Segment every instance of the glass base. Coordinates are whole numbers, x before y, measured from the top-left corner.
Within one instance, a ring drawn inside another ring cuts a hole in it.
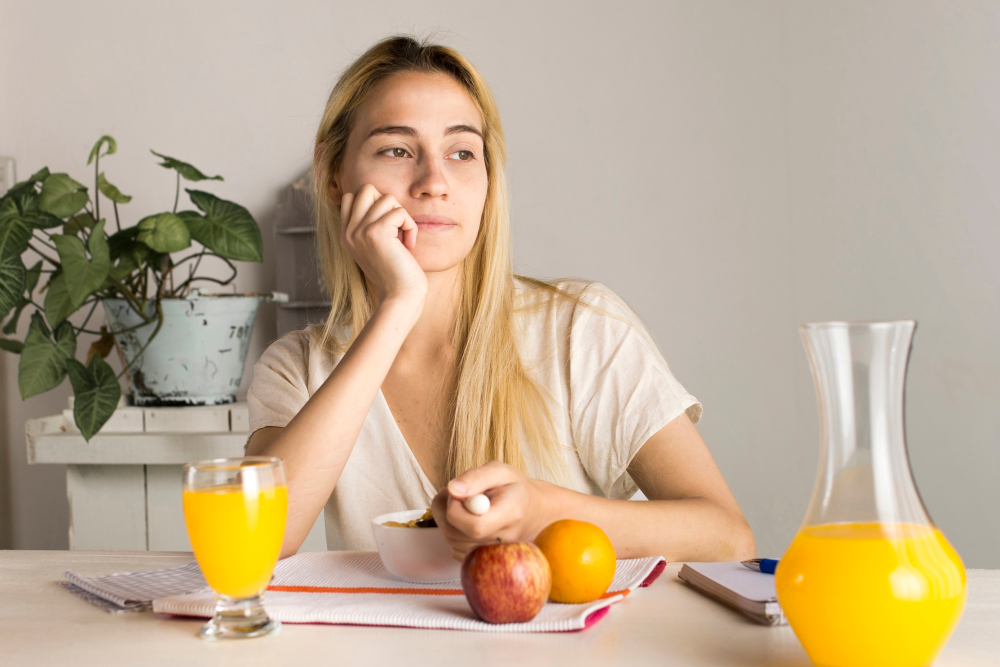
[[[261,595],[250,598],[239,599],[218,595],[214,618],[202,627],[199,634],[204,639],[212,640],[225,639],[253,638],[278,633],[282,623],[268,617],[264,609]]]

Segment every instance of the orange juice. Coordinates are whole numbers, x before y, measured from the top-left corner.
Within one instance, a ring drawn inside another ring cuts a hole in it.
[[[187,529],[196,558],[209,585],[218,593],[235,598],[252,597],[263,591],[269,582],[282,545],[287,511],[287,487],[277,486],[246,495],[240,486],[219,486],[183,492],[183,504]]]
[[[930,664],[943,646],[960,617],[966,596],[965,573],[962,561],[938,529],[931,526],[912,524],[841,523],[808,526],[800,531],[781,560],[776,573],[776,586],[781,607],[813,663],[826,667],[922,667]]]

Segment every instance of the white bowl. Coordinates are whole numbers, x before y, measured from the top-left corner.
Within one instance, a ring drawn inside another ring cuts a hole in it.
[[[418,583],[440,583],[460,580],[461,563],[453,558],[439,528],[397,527],[381,525],[387,521],[403,523],[422,517],[426,510],[418,509],[385,514],[372,519],[373,531],[379,554],[384,566],[392,575],[403,580]]]

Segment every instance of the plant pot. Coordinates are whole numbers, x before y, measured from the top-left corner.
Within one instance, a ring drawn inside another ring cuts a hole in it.
[[[133,405],[154,406],[218,405],[234,402],[241,382],[256,312],[261,301],[271,298],[259,295],[203,295],[195,293],[186,298],[166,298],[161,301],[164,317],[163,326],[150,343],[150,338],[156,328],[156,320],[127,332],[144,321],[125,299],[106,299],[102,301],[110,328],[129,368]],[[156,318],[155,302],[147,304],[147,315]]]

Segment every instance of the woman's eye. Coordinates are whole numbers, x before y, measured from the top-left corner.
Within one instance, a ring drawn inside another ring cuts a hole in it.
[[[452,158],[462,161],[468,161],[474,158],[473,152],[468,150],[459,150],[452,154],[447,157]]]
[[[383,150],[382,153],[390,157],[397,158],[404,158],[409,155],[405,148],[391,148]]]

